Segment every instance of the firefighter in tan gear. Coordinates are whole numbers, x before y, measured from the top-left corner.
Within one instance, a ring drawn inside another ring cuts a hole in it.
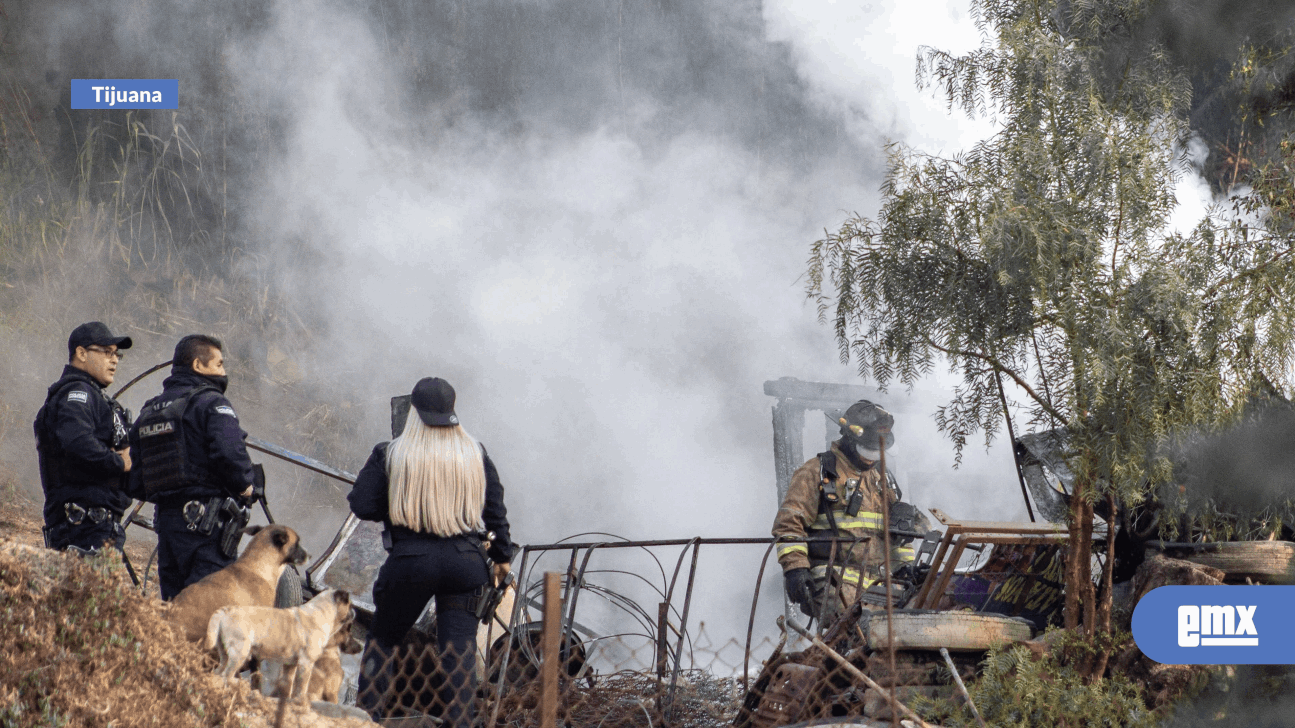
[[[883,578],[885,544],[883,498],[887,498],[893,507],[900,497],[893,476],[887,473],[888,487],[882,488],[878,465],[883,436],[887,450],[894,442],[893,417],[879,406],[864,399],[851,406],[840,420],[841,436],[827,451],[809,460],[794,473],[772,528],[772,536],[809,539],[809,543],[779,543],[776,550],[784,573],[787,595],[807,615],[826,621],[859,598],[859,593]],[[915,554],[910,540],[897,537],[891,539],[892,571],[912,562]]]

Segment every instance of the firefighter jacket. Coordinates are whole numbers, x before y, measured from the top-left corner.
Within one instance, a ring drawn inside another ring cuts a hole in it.
[[[389,484],[386,453],[389,442],[383,442],[375,446],[369,458],[357,476],[352,490],[347,496],[352,512],[362,520],[382,522],[392,542],[391,554],[396,555],[427,554],[433,549],[433,542],[441,540],[437,535],[390,523],[389,514]],[[482,514],[482,522],[487,530],[496,534],[488,553],[492,562],[497,564],[510,562],[515,550],[510,535],[510,527],[504,502],[504,490],[497,471],[485,449],[481,446],[486,484],[486,490]]]
[[[144,474],[151,468],[140,448],[139,421],[130,431],[131,454],[134,461],[129,480],[129,492],[134,497],[162,504],[178,504],[189,500],[241,495],[254,481],[253,463],[247,452],[245,442],[247,435],[241,428],[236,412],[224,394],[227,384],[226,378],[202,375],[185,366],[173,366],[171,375],[163,382],[163,393],[147,403],[141,413],[159,401],[172,400],[194,389],[203,389],[192,395],[182,416],[182,445],[185,449],[184,484],[172,491],[149,494],[145,487]]]
[[[844,583],[866,588],[879,578],[884,567],[883,498],[888,496],[891,503],[897,502],[893,488],[882,492],[879,469],[858,470],[845,456],[836,442],[830,449],[836,460],[836,491],[839,496],[832,510],[832,518],[822,511],[821,462],[817,456],[806,462],[793,474],[788,490],[775,519],[772,531],[774,537],[812,538],[817,535],[845,539],[861,538],[858,542],[838,542],[833,564]],[[830,555],[830,546],[823,544],[788,543],[777,545],[778,558],[784,572],[796,568],[810,568],[814,576],[825,576]],[[898,538],[891,538],[892,569],[913,560],[915,551]],[[848,515],[847,508],[851,495],[857,487],[863,497],[857,516]]]
[[[45,497],[44,514],[47,525],[64,521],[64,503],[73,502],[87,509],[103,507],[120,516],[131,500],[123,491],[125,461],[113,450],[123,448],[130,416],[103,391],[103,386],[85,371],[66,365],[58,381],[49,387],[46,400],[37,415],[34,425],[41,479]]]

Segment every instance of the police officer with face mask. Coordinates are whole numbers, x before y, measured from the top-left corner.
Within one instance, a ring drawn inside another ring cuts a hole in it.
[[[855,601],[865,589],[884,578],[885,542],[883,515],[886,501],[890,504],[892,528],[896,527],[897,517],[904,513],[903,531],[925,530],[925,518],[910,505],[899,502],[900,494],[892,474],[888,471],[884,487],[878,466],[881,448],[894,445],[893,416],[874,402],[862,400],[849,407],[839,421],[842,436],[827,451],[807,461],[794,474],[771,531],[774,537],[809,538],[809,543],[786,543],[777,545],[778,558],[783,568],[787,595],[805,614],[827,620]],[[891,538],[891,570],[898,570],[915,559],[910,539]]]
[[[71,547],[83,551],[95,551],[107,542],[121,550],[126,540],[120,521],[131,500],[122,486],[133,464],[125,442],[131,415],[104,391],[113,382],[122,351],[131,347],[132,338],[114,336],[105,324],[95,321],[76,326],[68,340],[69,360],[59,380],[48,388],[47,397],[34,422],[40,472],[45,497],[43,530],[47,547],[62,550]]]
[[[234,562],[241,530],[248,522],[256,472],[245,446],[246,433],[241,428],[235,411],[225,395],[227,384],[221,341],[206,335],[189,335],[180,340],[175,349],[171,373],[163,383],[163,394],[146,402],[129,436],[136,463],[130,478],[132,496],[157,504],[154,523],[158,538],[158,571],[162,598],[169,601],[186,586]]]

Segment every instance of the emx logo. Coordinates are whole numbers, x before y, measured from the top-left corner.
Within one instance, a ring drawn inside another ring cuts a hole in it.
[[[1165,586],[1153,590],[1137,601],[1132,620],[1133,634],[1138,647],[1151,659],[1168,664],[1288,664],[1295,653],[1295,630],[1289,620],[1281,618],[1295,601],[1295,586],[1275,586]]]
[[[1178,645],[1182,647],[1215,646],[1259,646],[1259,641],[1253,620],[1257,605],[1240,606],[1196,605],[1183,605],[1178,608]]]

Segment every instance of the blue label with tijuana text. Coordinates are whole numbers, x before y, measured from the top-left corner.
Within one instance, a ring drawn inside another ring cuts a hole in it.
[[[178,79],[71,79],[71,109],[178,109]]]

